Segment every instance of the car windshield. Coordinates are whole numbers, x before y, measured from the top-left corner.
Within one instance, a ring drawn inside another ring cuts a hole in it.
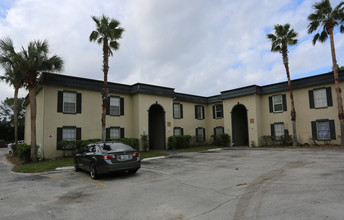
[[[130,151],[134,150],[133,148],[129,146],[122,143],[107,143],[105,144],[100,146],[100,147],[102,150],[103,151],[119,152],[124,151]]]

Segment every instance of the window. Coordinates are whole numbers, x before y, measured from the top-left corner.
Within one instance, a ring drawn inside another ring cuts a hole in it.
[[[334,120],[330,120],[325,119],[323,120],[312,121],[311,123],[312,129],[312,138],[315,140],[327,140],[336,139],[335,127]]]
[[[214,130],[214,136],[217,137],[222,136],[220,135],[224,133],[224,127],[218,126],[220,127],[215,127]]]
[[[218,105],[214,105],[213,108],[213,117],[214,119],[218,119],[223,118],[223,105],[221,104],[216,104]]]
[[[68,113],[81,113],[81,93],[77,93],[72,91],[58,91],[58,95],[57,112]]]
[[[119,127],[117,128],[110,128],[110,137],[111,139],[115,139],[120,138],[120,128]]]
[[[113,139],[124,138],[124,128],[118,127],[109,127],[111,128],[106,128],[106,138]]]
[[[81,128],[73,126],[66,126],[62,127],[58,127],[57,130],[57,143],[61,142],[62,141],[70,141],[81,140]],[[57,150],[68,149],[74,148],[76,146],[70,145],[71,146],[61,145],[57,144]],[[67,147],[67,148],[65,148],[63,147]],[[72,147],[70,148],[68,148],[68,147]]]
[[[110,96],[107,101],[107,105],[106,112],[107,115],[116,116],[120,116],[124,115],[124,98],[120,97],[112,96]]]
[[[173,103],[173,116],[176,120],[177,119],[183,118],[183,105],[179,103]]]
[[[120,98],[118,97],[110,97],[110,115],[120,115]]]
[[[286,100],[286,95],[284,94],[280,95],[276,95],[272,96],[269,97],[269,108],[271,113],[278,113],[282,112],[287,111]]]
[[[173,136],[184,135],[183,132],[183,128],[179,127],[174,127],[173,133],[175,135]]]
[[[196,142],[201,142],[205,141],[205,129],[200,127],[198,128],[196,128]]]
[[[323,88],[311,90],[307,91],[309,92],[309,102],[310,108],[325,108],[331,106],[333,106],[332,100],[332,96],[331,87],[326,87],[328,88]]]
[[[76,140],[76,129],[74,128],[63,128],[62,133],[62,140],[65,141],[72,141]]]
[[[281,137],[285,135],[288,135],[288,130],[284,129],[284,123],[282,122],[277,123],[271,124],[271,136],[275,138],[275,140],[281,140]]]
[[[204,106],[200,105],[196,105],[195,108],[195,118],[199,120],[201,120],[205,118],[204,115]]]

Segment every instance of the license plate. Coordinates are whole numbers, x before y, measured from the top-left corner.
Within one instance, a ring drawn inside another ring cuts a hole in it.
[[[122,160],[128,160],[132,159],[132,155],[121,155],[117,157],[119,158],[117,159]]]

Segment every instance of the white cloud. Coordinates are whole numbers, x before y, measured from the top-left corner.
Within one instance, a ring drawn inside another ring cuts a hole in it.
[[[175,88],[177,92],[208,96],[218,94],[223,91],[253,84],[262,85],[286,80],[281,54],[269,52],[271,45],[265,34],[273,31],[273,25],[288,23],[299,33],[299,44],[291,48],[289,54],[292,79],[311,74],[321,74],[317,70],[332,69],[329,42],[313,46],[311,42],[312,36],[307,34],[307,17],[312,11],[313,0],[278,0],[274,1],[258,0],[225,1],[197,0],[184,1],[180,0],[143,0],[113,1],[77,0],[73,1],[63,0],[19,0],[6,4],[8,9],[0,4],[0,21],[1,37],[11,36],[18,50],[32,39],[48,39],[52,52],[62,57],[65,62],[64,74],[102,80],[102,55],[101,46],[88,40],[89,35],[96,26],[89,16],[99,16],[103,13],[108,16],[119,20],[125,29],[123,38],[119,40],[120,48],[110,59],[109,81],[130,84],[139,82]],[[337,59],[340,65],[344,65],[344,35],[338,33],[335,37],[336,43]],[[0,100],[12,96],[12,91],[5,83],[0,83]],[[330,1],[335,6],[340,0]]]

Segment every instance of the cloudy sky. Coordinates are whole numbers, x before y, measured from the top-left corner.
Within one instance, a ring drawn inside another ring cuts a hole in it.
[[[26,47],[30,41],[47,39],[52,53],[61,56],[65,63],[62,74],[102,80],[102,48],[94,42],[90,43],[88,37],[95,28],[91,15],[99,16],[104,15],[119,20],[125,31],[119,42],[121,47],[110,59],[109,81],[128,84],[133,84],[138,82],[175,88],[177,92],[206,96],[217,95],[222,91],[255,84],[262,85],[285,81],[286,76],[280,53],[270,53],[271,44],[265,36],[273,31],[273,25],[289,23],[299,33],[297,46],[290,47],[289,60],[292,79],[329,72],[332,68],[329,41],[312,45],[312,35],[307,34],[307,17],[312,11],[313,0],[168,0],[5,0],[0,0],[0,38],[8,36],[12,38],[18,52],[22,46]],[[336,33],[335,38],[338,65],[344,66],[344,34]],[[0,100],[13,96],[13,89],[4,83],[0,83]],[[341,0],[331,0],[332,6],[337,5]],[[25,96],[28,92],[22,89],[19,96]],[[0,75],[4,70],[0,68]]]

